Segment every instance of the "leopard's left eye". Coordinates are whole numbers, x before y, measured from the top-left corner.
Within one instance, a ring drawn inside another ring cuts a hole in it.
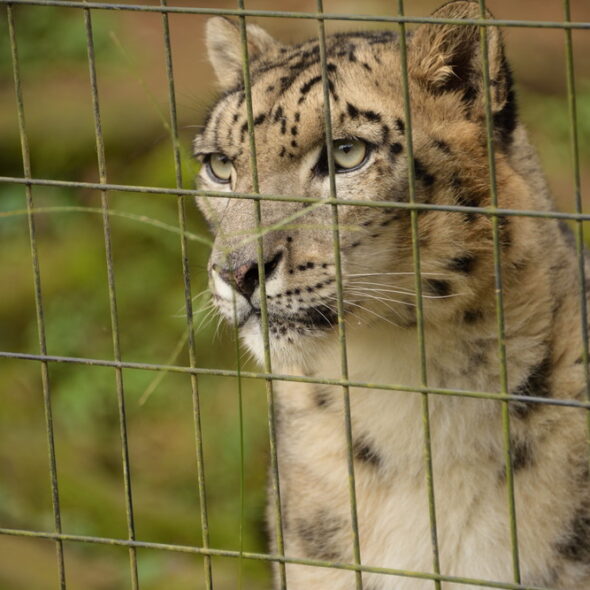
[[[344,172],[359,168],[366,160],[369,151],[367,145],[364,141],[357,139],[343,139],[333,141],[333,155],[336,166],[336,172]]]
[[[226,155],[219,153],[213,153],[208,155],[205,161],[205,164],[210,177],[216,182],[221,183],[229,183],[233,166],[232,162]]]

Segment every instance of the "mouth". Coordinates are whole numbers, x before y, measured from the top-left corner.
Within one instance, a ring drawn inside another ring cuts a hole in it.
[[[289,314],[278,314],[268,311],[267,316],[269,328],[287,326],[301,330],[327,330],[332,328],[337,324],[338,318],[337,313],[332,309],[326,305],[319,305],[301,310],[297,313]],[[260,324],[262,314],[261,309],[251,306],[247,314],[244,315],[239,324],[240,328],[253,318]]]

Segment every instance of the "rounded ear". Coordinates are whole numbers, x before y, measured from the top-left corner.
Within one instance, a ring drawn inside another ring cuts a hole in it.
[[[461,92],[465,102],[470,105],[478,105],[483,108],[483,63],[480,42],[480,29],[477,25],[425,24],[417,28],[412,38],[409,56],[409,67],[413,77],[429,90],[436,94],[453,91]],[[501,111],[506,104],[511,87],[511,75],[505,58],[502,38],[499,28],[490,25],[487,30],[490,81],[493,113]],[[481,19],[479,3],[468,1],[453,1],[444,5],[431,15],[436,18],[455,19]],[[486,18],[493,18],[492,13],[486,12]]]
[[[206,23],[206,43],[209,60],[212,65],[221,88],[226,90],[237,84],[242,78],[242,51],[240,29],[237,23],[224,17],[212,17]],[[249,60],[255,59],[266,52],[276,49],[280,44],[262,28],[256,25],[250,24],[246,27],[247,35]]]

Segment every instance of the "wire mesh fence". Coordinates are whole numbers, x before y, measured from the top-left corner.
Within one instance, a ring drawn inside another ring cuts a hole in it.
[[[6,13],[18,132],[21,148],[22,176],[0,175],[0,184],[24,189],[33,280],[37,351],[0,350],[0,359],[26,362],[23,372],[40,365],[52,519],[49,527],[0,527],[0,536],[53,540],[55,545],[58,588],[69,588],[67,544],[118,546],[128,551],[129,588],[143,588],[139,551],[152,550],[201,556],[205,572],[194,579],[194,587],[216,588],[213,559],[230,558],[239,562],[252,560],[277,564],[279,588],[289,588],[286,565],[293,564],[353,571],[356,589],[368,588],[362,576],[370,573],[430,581],[435,589],[445,588],[445,582],[465,586],[534,590],[539,587],[522,584],[510,430],[510,405],[521,403],[575,408],[582,412],[590,409],[590,386],[584,256],[584,222],[590,220],[583,207],[572,32],[590,29],[590,22],[572,21],[570,0],[563,0],[561,21],[487,19],[485,0],[479,0],[480,19],[446,19],[405,15],[403,0],[391,4],[387,14],[361,15],[326,12],[321,0],[309,12],[247,9],[244,0],[238,0],[234,8],[171,6],[164,0],[157,4],[123,4],[50,0],[0,0]],[[200,324],[196,324],[191,273],[191,240],[210,241],[190,231],[186,208],[194,197],[228,198],[228,192],[185,188],[188,172],[183,166],[183,146],[180,140],[170,15],[229,16],[239,21],[251,175],[252,192],[230,192],[230,198],[254,202],[257,223],[252,235],[257,247],[264,363],[261,371],[243,368],[236,335],[236,368],[213,368],[205,363],[197,342]],[[563,30],[574,194],[574,212],[498,208],[490,71],[488,55],[488,27]],[[502,273],[501,221],[512,216],[571,221],[575,232],[580,287],[579,300],[586,385],[586,399],[563,399],[510,392],[508,385]],[[491,206],[485,207],[423,203],[416,198],[417,172],[413,149],[412,108],[408,77],[406,25],[424,24],[477,25],[480,35]],[[353,22],[358,26],[379,23],[398,28],[409,176],[408,202],[339,199],[334,164],[330,82],[327,68],[326,22]],[[504,451],[506,499],[509,514],[512,582],[447,575],[440,563],[429,404],[432,396],[492,400],[501,405]],[[424,211],[446,211],[457,215],[477,214],[491,219],[500,384],[500,391],[482,391],[435,387],[429,384],[425,337],[419,230],[419,214]],[[351,398],[358,389],[397,391],[420,396],[432,563],[430,571],[408,571],[364,562],[361,550],[357,504]],[[349,375],[342,270],[339,210],[344,205],[410,212],[417,332],[416,354],[420,364],[420,384],[359,382]],[[263,20],[277,18],[313,21],[319,45],[325,140],[328,155],[329,197],[270,194],[260,192],[246,22],[252,17]],[[338,386],[342,394],[353,559],[348,562],[304,558],[285,551],[279,463],[277,456],[276,405],[274,387],[279,382]],[[291,203],[330,208],[336,284],[336,310],[340,368],[338,379],[273,372],[265,288],[264,227],[262,211],[266,202]],[[99,11],[151,14],[160,19],[169,111],[165,125],[173,149],[174,187],[112,183],[107,174],[107,158],[103,130],[93,20]],[[98,182],[37,178],[33,170],[17,30],[21,10],[35,11],[42,7],[60,7],[81,14],[89,76]],[[142,540],[134,504],[127,380],[128,371],[186,376],[190,381],[200,536],[193,544]],[[176,223],[165,227],[178,235],[184,306],[185,336],[177,348],[186,350],[186,362],[178,362],[179,353],[164,363],[128,361],[121,345],[122,332],[111,225],[115,212],[111,206],[111,196],[125,193],[176,198]],[[113,535],[72,534],[62,522],[59,454],[56,450],[54,407],[51,373],[55,365],[109,368],[114,373],[125,518],[125,534]],[[72,354],[54,355],[48,346],[41,258],[38,243],[38,220],[45,208],[37,203],[36,190],[55,188],[99,193],[100,203],[95,212],[101,214],[111,350],[104,358]],[[240,517],[243,522],[245,468],[243,418],[244,404],[243,379],[264,383],[270,469],[270,514],[276,542],[276,552],[245,551],[242,541],[233,549],[212,544],[209,523],[208,500],[216,492],[208,485],[201,378],[231,378],[238,394],[241,492],[231,494],[241,497]]]

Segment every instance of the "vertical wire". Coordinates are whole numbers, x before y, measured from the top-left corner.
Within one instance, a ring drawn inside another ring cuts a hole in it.
[[[275,416],[276,411],[273,379],[267,378],[265,382],[268,411],[269,440],[271,459],[271,482],[273,497],[273,507],[275,519],[275,532],[278,555],[285,557],[279,471],[277,449],[277,440]],[[239,19],[242,56],[242,71],[246,104],[253,193],[260,194],[254,128],[254,121],[251,88],[246,21],[245,16],[241,15]],[[272,373],[266,294],[263,238],[260,232],[262,223],[261,204],[260,200],[254,200],[257,238],[258,285],[260,298],[260,317],[264,354],[264,368],[266,373]],[[286,590],[287,586],[285,561],[278,562],[280,590]],[[238,9],[245,10],[244,0],[238,0]]]
[[[132,541],[136,540],[133,506],[129,455],[125,398],[122,368],[118,366],[115,371],[123,470],[128,538]],[[84,19],[86,31],[89,72],[91,88],[99,178],[101,184],[107,184],[106,162],[97,83],[92,22],[90,9],[84,8]],[[119,327],[115,283],[109,211],[108,195],[106,190],[101,190],[101,202],[106,263],[114,361],[121,361],[121,354],[119,336]],[[139,586],[136,548],[130,545],[129,552],[131,584],[133,590],[138,590]]]
[[[570,125],[570,137],[573,166],[576,214],[583,213],[580,167],[577,110],[572,33],[571,29],[565,29],[567,71],[567,88]],[[586,388],[586,400],[590,402],[590,386],[588,328],[588,318],[586,282],[584,238],[584,228],[582,220],[577,220],[575,229],[577,258],[578,262],[579,286],[582,338],[582,358]],[[563,0],[565,22],[571,22],[570,0]],[[587,420],[588,440],[590,445],[590,412],[587,412]]]
[[[238,409],[239,427],[240,449],[240,515],[239,538],[239,571],[238,590],[242,590],[243,586],[243,564],[244,542],[245,501],[245,456],[244,447],[245,443],[244,434],[243,390],[242,388],[241,369],[242,364],[241,357],[239,335],[239,329],[235,321],[234,324],[234,331],[236,362],[236,369],[238,376]],[[232,299],[233,317],[237,319],[237,303],[235,290],[232,289]]]
[[[208,549],[210,545],[210,541],[206,487],[204,461],[200,395],[198,377],[194,372],[190,376],[192,397],[198,489],[203,548]],[[186,219],[184,199],[180,194],[177,199],[178,218],[179,222],[186,319],[187,324],[189,363],[191,368],[195,368],[197,364],[191,284],[190,268],[186,236]],[[168,94],[170,114],[170,130],[173,149],[176,187],[182,189],[183,184],[176,104],[174,75],[168,12],[162,12],[162,19],[168,87]],[[204,554],[203,559],[206,590],[212,590],[213,582],[211,556]],[[161,6],[167,6],[167,0],[161,0]]]
[[[41,374],[46,433],[47,437],[53,519],[55,533],[62,534],[60,501],[59,494],[51,396],[51,390],[48,365],[48,361],[41,361]],[[47,351],[43,299],[36,235],[36,227],[33,213],[34,207],[31,184],[26,184],[25,189],[29,236],[33,275],[37,330],[40,354],[46,356]],[[23,94],[22,89],[13,11],[12,5],[6,6],[17,109],[17,114],[24,176],[27,180],[31,178],[31,163],[28,138],[26,131]],[[55,539],[58,576],[60,590],[66,590],[66,582],[63,543],[61,539]]]
[[[440,575],[440,561],[434,485],[428,393],[423,393],[421,398],[422,404],[422,416],[424,435],[423,451],[428,499],[433,565],[433,573]],[[424,321],[418,222],[418,211],[413,208],[410,212],[411,220],[412,246],[415,274],[416,310],[419,355],[420,359],[420,377],[422,387],[428,387],[428,381],[424,327]],[[411,104],[408,76],[406,30],[404,22],[400,22],[400,51],[404,105],[404,114],[406,130],[409,174],[409,203],[416,203],[415,163],[413,153],[413,138]],[[403,0],[397,0],[398,17],[404,16],[404,5]],[[441,586],[440,580],[434,580],[435,589],[440,590]]]
[[[502,414],[503,438],[506,472],[506,485],[510,524],[510,533],[513,573],[515,583],[520,583],[521,578],[520,569],[513,472],[510,433],[510,410],[508,401],[502,401]],[[508,383],[506,349],[501,256],[499,245],[499,220],[497,215],[492,215],[493,255],[494,265],[496,314],[498,335],[498,350],[500,362],[500,385],[502,394],[508,395]],[[495,153],[493,122],[491,106],[488,39],[486,26],[480,26],[480,45],[482,56],[482,66],[484,90],[486,135],[491,201],[493,210],[498,207],[498,196],[496,178]],[[486,18],[485,0],[478,0],[482,19]]]
[[[349,385],[342,386],[345,434],[347,447],[347,465],[354,563],[357,567],[361,565],[361,558],[354,462],[350,391]],[[349,377],[343,301],[342,269],[338,206],[332,203],[331,210],[333,227],[332,232],[336,281],[338,337],[340,352],[340,373],[343,381],[348,381]],[[323,108],[326,145],[328,165],[330,199],[336,199],[337,195],[333,154],[331,113],[329,81],[327,71],[327,61],[325,23],[323,19],[318,19],[318,28],[324,109]],[[357,590],[363,590],[363,579],[361,570],[356,570],[355,575],[356,586]],[[323,13],[323,0],[315,0],[318,13]]]

